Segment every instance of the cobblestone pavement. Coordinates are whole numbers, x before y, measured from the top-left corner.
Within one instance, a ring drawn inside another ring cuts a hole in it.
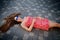
[[[39,16],[50,19],[50,20],[55,21],[59,23],[60,23],[60,1],[58,0],[0,0],[0,26],[4,23],[3,18],[10,14],[14,12],[21,12],[22,13],[21,17],[23,18],[25,16],[29,16],[27,15],[34,16]],[[54,28],[53,30],[45,31],[40,30],[36,29],[32,29],[34,30],[32,32],[28,32],[24,30],[20,27],[17,25],[13,25],[15,26],[9,29],[11,30],[9,30],[5,33],[0,33],[0,40],[60,40],[60,29],[56,28],[57,29]]]

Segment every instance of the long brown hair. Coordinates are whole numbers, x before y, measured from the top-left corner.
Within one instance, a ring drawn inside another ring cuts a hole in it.
[[[18,12],[16,12],[11,14],[5,18],[3,19],[7,21],[0,27],[0,31],[3,32],[5,32],[9,30],[9,28],[16,24],[20,24],[18,22],[14,20],[14,17],[22,14]]]

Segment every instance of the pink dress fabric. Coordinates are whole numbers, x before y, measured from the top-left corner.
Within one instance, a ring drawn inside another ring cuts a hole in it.
[[[34,23],[33,27],[37,29],[48,30],[49,28],[49,21],[46,17],[45,19],[35,18],[36,20]],[[28,17],[27,15],[28,19],[25,23],[26,26],[29,27],[30,27],[31,23],[32,23],[33,17],[29,16]]]

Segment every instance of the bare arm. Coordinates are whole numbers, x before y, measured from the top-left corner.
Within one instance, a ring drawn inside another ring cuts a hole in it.
[[[35,19],[33,19],[32,23],[29,28],[25,26],[24,22],[25,23],[24,21],[21,25],[22,27],[22,28],[30,32],[31,32],[34,24]]]

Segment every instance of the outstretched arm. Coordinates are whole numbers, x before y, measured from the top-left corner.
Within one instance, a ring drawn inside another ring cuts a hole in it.
[[[32,23],[29,28],[25,26],[24,22],[21,24],[22,28],[30,32],[31,32],[34,24],[35,19],[33,19]]]

